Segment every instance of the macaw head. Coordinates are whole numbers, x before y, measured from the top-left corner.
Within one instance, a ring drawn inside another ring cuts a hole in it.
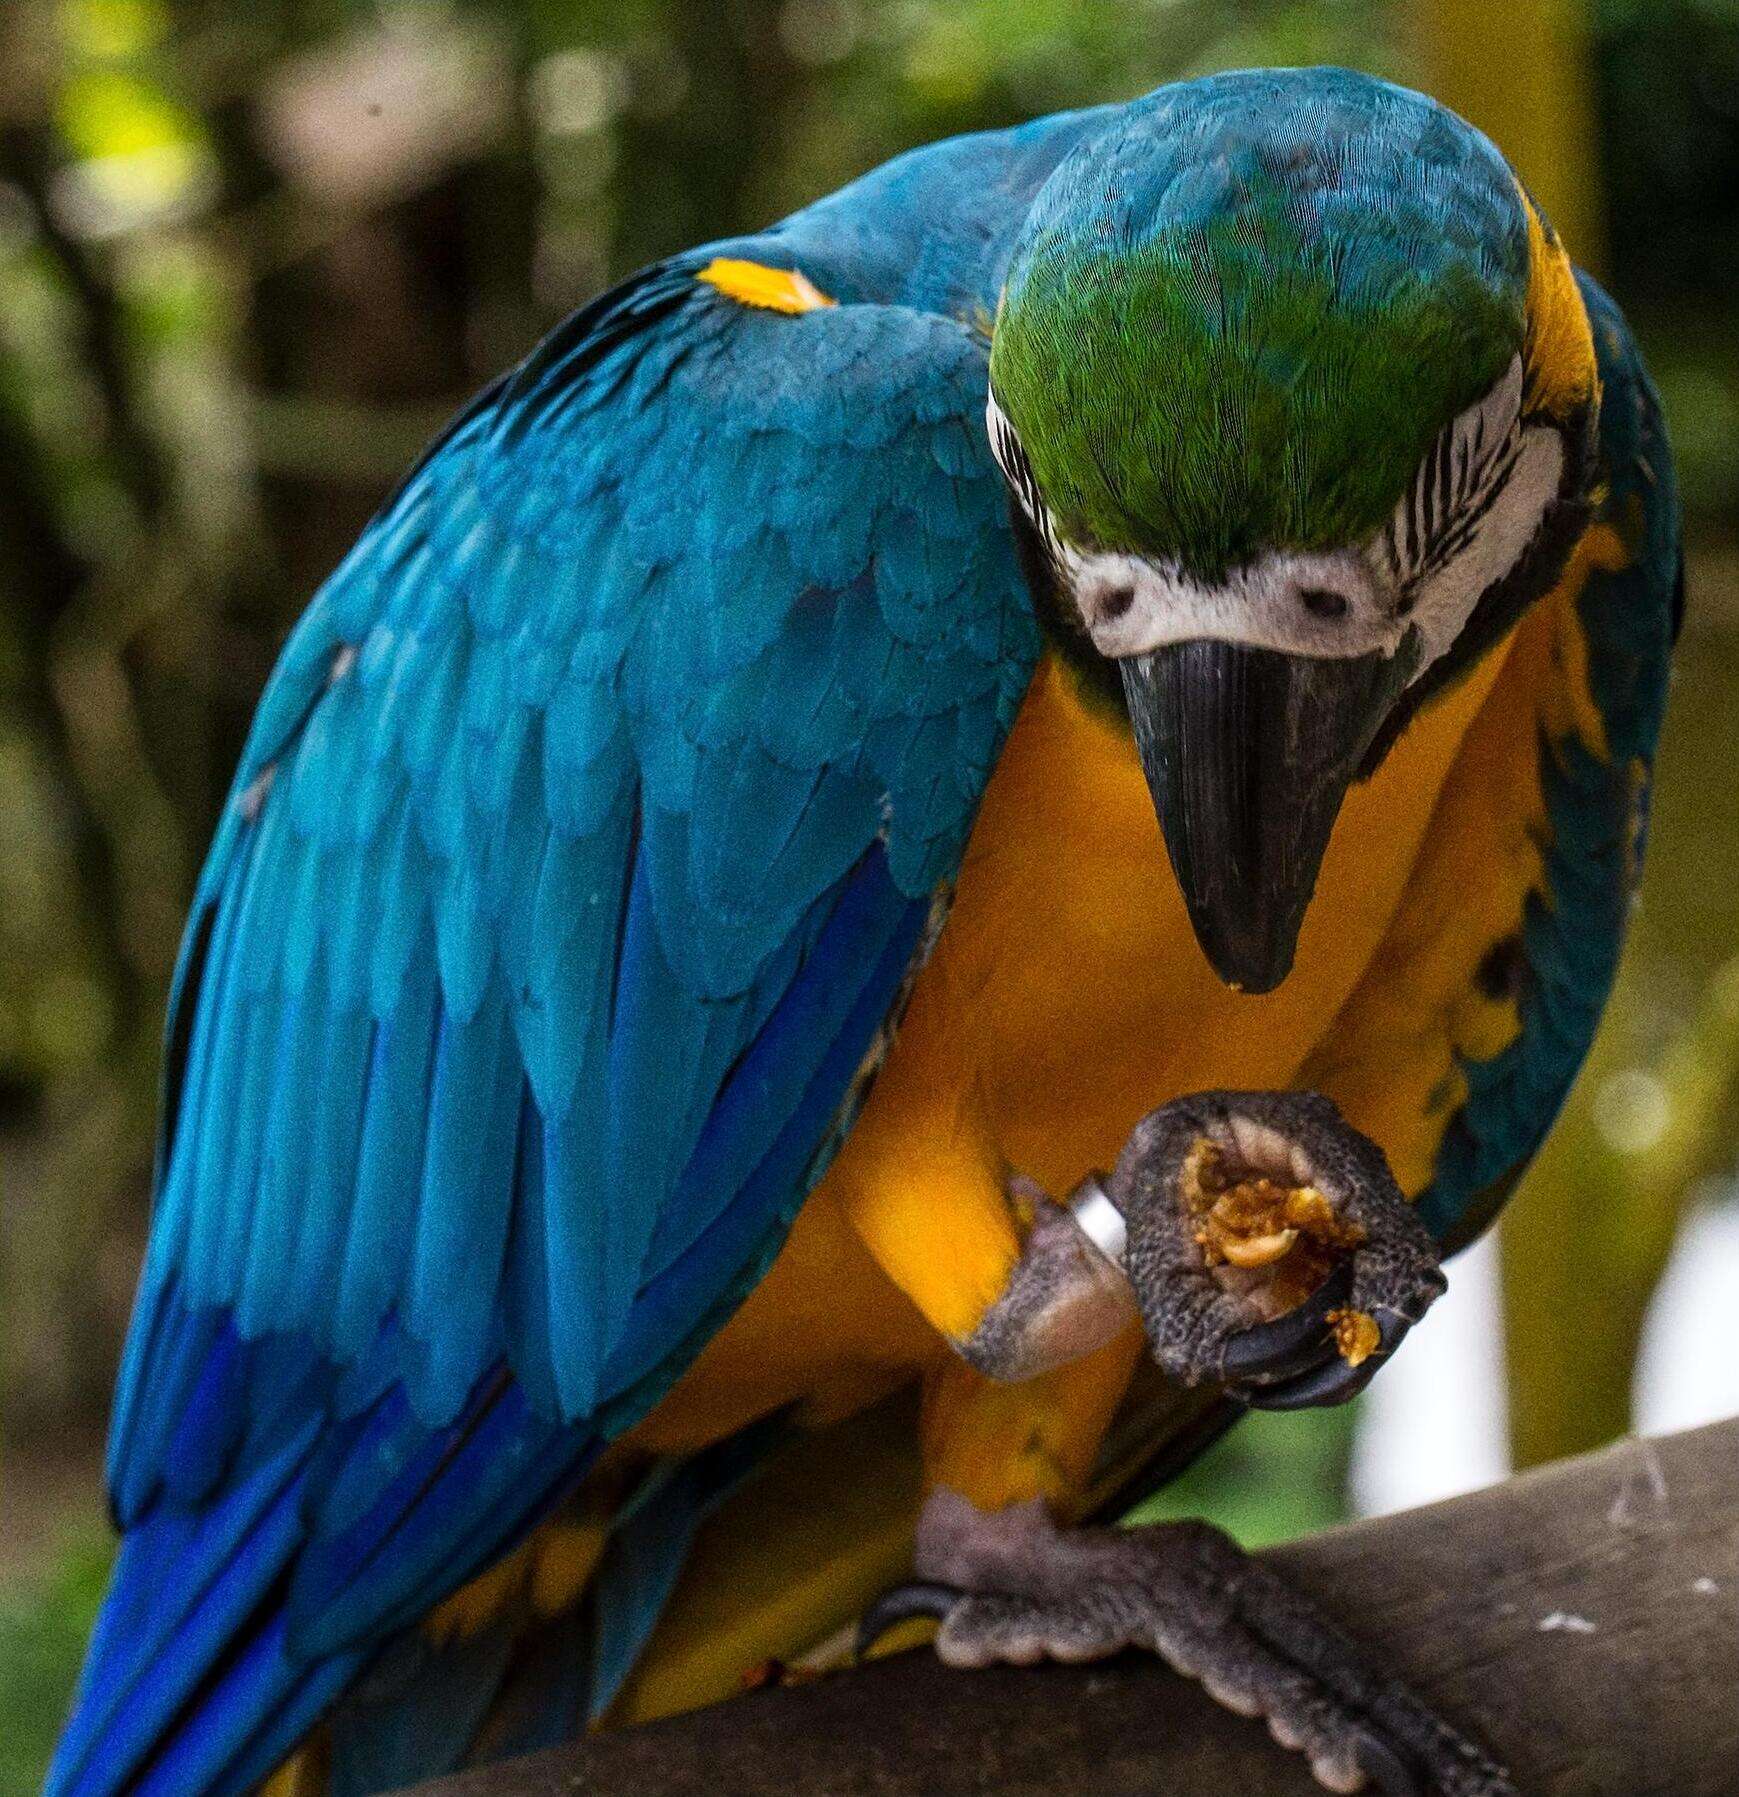
[[[1068,157],[1042,189],[1013,254],[993,333],[987,421],[1042,614],[1064,652],[1125,709],[1199,944],[1227,983],[1264,992],[1285,978],[1333,825],[1350,784],[1370,773],[1419,707],[1502,638],[1527,604],[1553,584],[1587,515],[1598,386],[1589,324],[1566,256],[1491,143],[1451,113],[1419,95],[1339,70],[1249,72],[1158,91]]]

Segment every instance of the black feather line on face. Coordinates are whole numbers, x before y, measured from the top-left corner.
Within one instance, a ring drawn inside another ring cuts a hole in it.
[[[1039,489],[1028,458],[1012,426],[998,408],[990,418],[992,452],[1005,477],[1005,481],[1052,563],[1060,572],[1064,559],[1062,548],[1050,511]]]
[[[1406,690],[1374,740],[1359,771],[1359,780],[1369,779],[1421,707],[1452,687],[1497,644],[1529,606],[1557,585],[1573,550],[1594,515],[1591,490],[1596,464],[1598,411],[1590,404],[1570,419],[1554,426],[1563,436],[1564,462],[1558,494],[1547,509],[1533,540],[1509,572],[1481,595],[1455,643]],[[1494,488],[1507,484],[1515,454]]]
[[[1452,423],[1432,442],[1406,498],[1384,530],[1384,549],[1397,589],[1396,616],[1405,617],[1413,610],[1420,588],[1471,543],[1477,529],[1506,490],[1521,457],[1524,421],[1518,419],[1500,442],[1488,446],[1484,413],[1475,417],[1471,438]]]
[[[1095,647],[1070,593],[1066,589],[1056,560],[1036,525],[1011,489],[1009,497],[1010,522],[1019,559],[1041,628],[1068,668],[1077,676],[1083,697],[1097,709],[1102,707],[1127,722],[1127,710],[1123,686],[1116,663]]]
[[[1475,485],[1457,495],[1456,509],[1428,552],[1426,573],[1436,572],[1472,540],[1477,528],[1506,490],[1520,460],[1522,440],[1519,429],[1489,471],[1475,468]]]
[[[1065,573],[1065,558],[1048,507],[1039,491],[1030,463],[1015,431],[992,392],[988,433],[993,455],[1004,476],[1010,524],[1020,564],[1037,619],[1046,638],[1075,677],[1082,700],[1095,710],[1108,713],[1127,725],[1128,715],[1123,684],[1115,661],[1096,648],[1075,600]]]

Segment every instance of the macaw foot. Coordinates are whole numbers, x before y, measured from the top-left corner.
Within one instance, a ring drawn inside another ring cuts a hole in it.
[[[1137,1125],[1102,1189],[1128,1230],[1121,1258],[1156,1360],[1181,1383],[1223,1382],[1255,1406],[1280,1409],[1344,1402],[1362,1389],[1446,1285],[1436,1244],[1398,1187],[1379,1147],[1347,1124],[1331,1101],[1312,1092],[1205,1092],[1166,1104]],[[1073,1206],[1078,1217],[1096,1197],[1090,1181]]]
[[[859,1633],[860,1654],[895,1624],[917,1615],[940,1621],[935,1651],[950,1666],[1090,1661],[1133,1647],[1155,1653],[1237,1714],[1263,1717],[1277,1742],[1305,1754],[1318,1781],[1331,1792],[1354,1792],[1372,1785],[1388,1797],[1516,1797],[1505,1771],[1394,1679],[1377,1671],[1333,1622],[1218,1530],[1204,1523],[1171,1523],[1128,1529],[1060,1529],[1036,1501],[988,1515],[951,1490],[931,1495],[918,1525],[914,1583],[894,1588],[866,1613]]]

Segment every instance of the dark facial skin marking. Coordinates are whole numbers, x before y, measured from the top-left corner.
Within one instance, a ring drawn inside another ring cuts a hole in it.
[[[1457,641],[1410,686],[1374,740],[1359,773],[1362,780],[1370,778],[1420,708],[1454,684],[1495,645],[1530,605],[1556,584],[1592,515],[1591,486],[1593,478],[1598,412],[1588,404],[1559,426],[1564,442],[1565,456],[1559,491],[1529,547],[1508,573],[1483,593]]]

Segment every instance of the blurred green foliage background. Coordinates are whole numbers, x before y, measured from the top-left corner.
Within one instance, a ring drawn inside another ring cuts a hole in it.
[[[1660,379],[1691,511],[1692,613],[1663,771],[1649,886],[1619,1003],[1564,1130],[1506,1229],[1513,1433],[1522,1460],[1588,1445],[1625,1427],[1635,1334],[1685,1198],[1729,1171],[1739,1036],[1739,590],[1732,544],[1739,519],[1739,0],[506,0],[6,0],[0,7],[0,1444],[0,1794],[32,1790],[100,1575],[95,1449],[146,1220],[159,1026],[182,912],[259,687],[287,627],[426,435],[466,396],[605,282],[672,248],[763,223],[909,145],[1240,64],[1342,61],[1434,90],[1494,133],[1632,314]],[[1262,1537],[1324,1520],[1340,1504],[1346,1422],[1315,1417],[1239,1432],[1186,1488]]]

